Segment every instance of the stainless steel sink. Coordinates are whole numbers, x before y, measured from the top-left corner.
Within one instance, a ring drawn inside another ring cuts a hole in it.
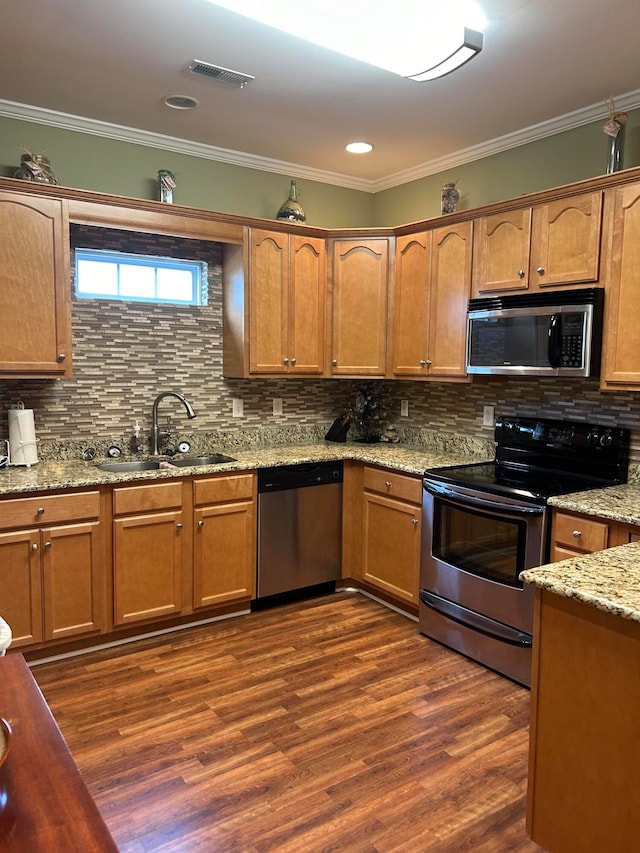
[[[215,453],[209,455],[194,457],[173,457],[168,460],[169,464],[179,467],[186,467],[222,464],[236,461],[236,459],[220,453]]]
[[[192,467],[221,464],[237,461],[235,459],[220,453],[216,453],[205,456],[191,457],[174,457],[156,460],[143,460],[111,461],[102,463],[97,466],[102,471],[117,473],[122,473],[142,471],[173,467]]]
[[[97,467],[101,470],[109,472],[120,473],[141,471],[150,470],[156,470],[160,468],[160,462],[153,460],[133,460],[131,461],[117,461],[101,463]]]

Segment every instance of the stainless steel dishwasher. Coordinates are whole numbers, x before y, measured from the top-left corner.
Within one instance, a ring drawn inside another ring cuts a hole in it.
[[[262,469],[258,471],[258,516],[257,597],[260,598],[334,581],[341,576],[342,495],[343,469],[342,462],[320,462]]]

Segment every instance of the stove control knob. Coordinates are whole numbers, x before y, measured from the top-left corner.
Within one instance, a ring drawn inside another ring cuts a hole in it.
[[[600,436],[598,430],[593,430],[588,433],[587,440],[589,444],[594,446],[600,444]]]
[[[608,447],[612,445],[614,440],[613,435],[609,429],[600,438],[600,442],[599,442],[602,447]]]

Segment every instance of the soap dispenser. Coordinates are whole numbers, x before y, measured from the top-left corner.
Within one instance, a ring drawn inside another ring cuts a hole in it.
[[[136,454],[142,452],[143,448],[140,436],[141,429],[138,420],[136,420],[134,430],[130,440],[130,454]]]

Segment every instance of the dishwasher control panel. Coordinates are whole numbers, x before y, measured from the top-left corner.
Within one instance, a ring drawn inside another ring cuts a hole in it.
[[[338,483],[343,483],[343,464],[341,460],[335,462],[313,462],[259,469],[258,474],[258,492],[262,493],[275,490],[294,489]]]

